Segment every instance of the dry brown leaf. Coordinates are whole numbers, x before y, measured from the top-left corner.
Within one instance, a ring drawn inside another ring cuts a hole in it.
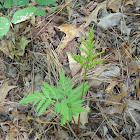
[[[96,87],[96,88],[100,86],[103,82],[111,83],[112,81],[112,79],[111,78],[106,76],[107,77],[102,77],[101,75],[105,72],[103,71],[108,71],[111,65],[110,64],[108,65],[100,65],[95,68],[93,69],[95,70],[91,69],[91,71],[87,72],[92,74],[87,74],[86,79],[87,81],[88,79],[89,85],[91,85],[92,87]]]
[[[110,94],[110,95],[108,99],[110,101],[120,103],[121,100],[125,97],[127,93],[128,87],[124,87],[121,93],[117,95],[113,94],[114,93]]]
[[[81,66],[80,62],[79,64],[75,59],[74,60],[68,52],[67,54],[69,62],[70,69],[72,77],[80,70]]]
[[[98,6],[94,9],[96,10],[93,10],[91,14],[83,19],[84,20],[87,22],[85,24],[84,27],[87,27],[93,20],[96,24],[97,22],[97,16],[100,9],[103,9],[107,14],[106,7],[107,1],[105,1],[101,3],[97,5]]]
[[[11,50],[14,48],[15,48],[12,42],[13,41],[7,40],[2,40],[0,43],[0,49],[1,51],[12,59],[13,59],[14,55],[13,51]]]
[[[116,113],[122,114],[122,113],[124,109],[127,105],[128,104],[128,100],[126,100],[126,102],[122,105],[114,105],[113,107],[106,111],[106,113],[112,115]]]
[[[63,38],[65,39],[60,43],[58,47],[58,51],[59,53],[65,48],[66,48],[69,43],[76,37],[78,37],[81,30],[81,27],[78,27],[78,29],[75,25],[71,24],[63,24],[57,28],[61,29],[59,30],[65,33],[67,35]]]
[[[15,126],[11,126],[10,130],[7,134],[6,136],[6,140],[15,140],[15,137],[19,136],[20,134],[18,130]]]
[[[107,87],[105,90],[108,94],[112,94],[112,92],[114,88],[118,83],[118,81],[112,81]]]
[[[3,82],[5,83],[1,86],[0,87],[0,95],[1,93],[0,99],[0,103],[3,103],[9,91],[14,88],[17,88],[17,86],[10,86],[9,87],[8,82]]]
[[[108,100],[113,102],[120,103],[122,99],[126,96],[128,88],[129,87],[124,87],[121,93],[122,94],[114,95],[116,94],[111,94],[109,98],[108,99]],[[121,114],[126,106],[127,106],[128,102],[129,99],[127,99],[123,105],[121,105],[115,104],[112,109],[111,109],[106,113],[108,113],[112,114],[117,113]]]
[[[129,5],[133,5],[135,1],[136,0],[125,0],[125,6]]]
[[[121,6],[122,0],[116,0],[118,1],[114,0],[110,0],[108,3],[108,7],[110,10],[111,8],[113,12],[118,13],[120,8],[121,8]]]

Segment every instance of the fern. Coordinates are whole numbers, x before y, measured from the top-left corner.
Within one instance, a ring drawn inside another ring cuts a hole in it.
[[[96,53],[95,54],[96,49],[100,46],[96,44],[99,42],[96,43],[95,40],[93,42],[94,36],[94,31],[93,29],[94,25],[90,31],[90,32],[87,36],[87,40],[83,39],[82,39],[81,43],[86,47],[84,48],[77,46],[76,47],[78,48],[88,56],[86,57],[83,55],[77,55],[75,54],[71,55],[74,59],[78,61],[85,69],[85,71],[87,71],[92,67],[97,64],[102,64],[102,63],[104,59],[94,59],[98,56],[104,52]]]
[[[104,52],[96,53],[95,54],[96,49],[100,46],[96,45],[99,43],[94,40],[93,42],[94,36],[94,31],[93,29],[94,25],[90,31],[90,32],[87,36],[87,40],[83,39],[82,39],[81,43],[86,47],[84,48],[77,46],[76,47],[78,48],[87,55],[87,57],[83,55],[78,55],[74,54],[72,55],[71,53],[71,56],[81,64],[85,70],[84,75],[83,81],[82,90],[80,94],[77,94],[80,96],[81,100],[77,101],[74,100],[75,97],[76,99],[75,94],[72,98],[71,101],[75,101],[71,106],[71,107],[73,110],[73,114],[76,115],[76,112],[81,111],[78,113],[82,112],[82,109],[84,109],[80,107],[83,105],[79,102],[82,101],[84,93],[85,93],[85,87],[86,83],[85,81],[86,75],[89,69],[91,69],[94,65],[101,64],[102,64],[102,63],[104,59],[97,59],[95,58]],[[74,130],[79,133],[80,118],[80,114],[79,113],[78,124],[78,130]]]
[[[83,55],[72,55],[72,57],[76,60],[84,67],[85,71],[84,75],[83,84],[75,88],[72,87],[74,87],[74,83],[72,82],[70,82],[70,78],[66,78],[63,72],[61,73],[60,80],[58,83],[59,85],[58,87],[54,87],[44,82],[43,83],[44,86],[41,87],[42,93],[35,91],[34,94],[30,94],[28,95],[19,102],[19,104],[24,103],[29,103],[33,102],[33,106],[36,106],[36,110],[39,111],[38,114],[40,116],[46,110],[48,106],[53,105],[54,105],[54,110],[58,115],[60,112],[61,116],[61,125],[63,125],[67,122],[65,121],[71,121],[73,115],[76,116],[76,115],[81,113],[82,112],[87,112],[89,111],[81,107],[83,106],[82,102],[85,100],[82,100],[84,94],[89,88],[88,82],[85,81],[86,74],[88,70],[92,67],[97,64],[101,64],[103,61],[103,59],[96,59],[96,57],[102,53],[104,52],[96,53],[95,52],[98,47],[99,47],[95,41],[92,41],[94,37],[94,33],[93,26],[88,36],[87,35],[87,40],[83,39],[83,40],[81,43],[86,47],[85,49],[78,46],[76,46],[88,56],[86,57]],[[79,120],[80,120],[80,114],[79,116]],[[79,121],[78,122],[78,127],[79,125]]]
[[[33,106],[36,106],[36,110],[39,111],[38,115],[40,116],[47,108],[50,105],[54,105],[54,110],[57,114],[60,113],[62,117],[61,118],[61,125],[64,125],[68,120],[72,120],[72,115],[75,115],[81,112],[85,112],[89,111],[83,108],[82,107],[82,102],[85,100],[81,100],[81,96],[82,86],[81,84],[79,87],[73,89],[74,84],[72,83],[74,82],[70,82],[69,83],[70,79],[65,77],[64,73],[61,73],[59,84],[59,86],[58,87],[54,87],[44,82],[43,83],[44,86],[41,87],[42,93],[35,91],[34,94],[30,94],[28,95],[19,102],[19,104],[25,103],[29,103],[33,102]],[[90,86],[89,86],[86,81],[85,87],[85,91],[83,92],[86,92]]]
[[[71,54],[72,57],[76,60],[84,67],[85,71],[83,81],[83,86],[82,90],[81,99],[83,98],[84,89],[86,73],[87,73],[89,69],[91,69],[94,65],[101,64],[102,64],[102,63],[104,59],[97,59],[95,58],[104,52],[96,53],[95,52],[98,47],[99,47],[98,42],[95,42],[95,39],[93,42],[94,36],[94,31],[93,29],[94,25],[90,31],[90,32],[87,36],[87,40],[83,39],[82,39],[81,43],[86,47],[84,48],[77,46],[76,47],[80,49],[82,51],[87,55],[87,57],[83,55],[79,55],[73,54],[73,55]]]

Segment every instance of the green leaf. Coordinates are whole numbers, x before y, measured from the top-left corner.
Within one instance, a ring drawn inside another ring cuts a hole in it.
[[[41,5],[49,5],[54,3],[58,0],[36,0],[36,4]]]
[[[90,62],[87,68],[89,69],[95,65],[98,64],[98,65],[102,64],[104,59],[98,59],[96,60],[97,59],[93,60],[94,61]]]
[[[2,6],[0,3],[0,8],[1,10]]]
[[[9,30],[10,26],[9,20],[5,17],[0,17],[0,37],[1,37],[7,34],[8,30]]]
[[[14,0],[14,3],[17,5],[21,6],[25,6],[29,4],[29,0]]]
[[[63,86],[63,85],[67,84],[70,80],[70,78],[66,78],[63,72],[61,72],[60,79],[60,81],[58,83]]]
[[[71,105],[71,109],[74,115],[75,113],[75,115],[82,112],[90,112],[88,110],[81,107],[83,105],[81,103],[85,100],[80,100],[76,102],[75,102]]]
[[[41,86],[41,90],[42,90],[45,96],[45,97],[50,99],[49,93],[47,89],[46,88]]]
[[[2,7],[9,8],[14,4],[13,0],[7,0],[4,2],[4,6]]]
[[[39,117],[42,113],[44,113],[44,112],[50,104],[52,104],[56,101],[52,100],[47,100],[43,106],[41,108],[38,114]]]
[[[67,120],[63,114],[61,117],[61,125],[63,126],[67,121]]]
[[[28,95],[27,96],[27,97],[22,99],[19,103],[19,104],[32,102],[38,97],[34,95],[36,94],[30,94]]]
[[[58,100],[57,94],[55,88],[47,83],[45,82],[43,82],[43,84],[45,87],[45,88],[49,90],[49,91],[53,96],[53,98]]]
[[[0,1],[2,4],[4,0],[0,0]]]
[[[61,114],[64,115],[65,119],[68,120],[69,120],[69,108],[68,108],[66,100],[62,100],[61,103]]]
[[[42,98],[38,98],[34,101],[33,106],[35,106],[41,99]]]
[[[54,107],[54,109],[56,113],[60,113],[61,111],[61,104],[58,102],[57,101]]]
[[[36,110],[38,111],[42,105],[43,105],[46,100],[47,99],[42,99],[38,104]]]
[[[61,93],[64,95],[68,95],[72,89],[74,85],[73,82],[69,82],[71,83],[66,83],[62,86],[57,87],[60,89],[61,89]]]
[[[89,51],[88,53],[87,49],[77,46],[76,47],[78,48],[86,54],[88,55]]]
[[[35,90],[34,95],[41,98],[44,98],[44,95],[41,93],[37,91],[36,92]]]
[[[11,22],[15,24],[19,23],[28,19],[33,15],[41,15],[45,16],[46,14],[44,10],[40,8],[34,7],[27,7],[29,8],[25,8],[18,11],[14,13],[13,17]]]

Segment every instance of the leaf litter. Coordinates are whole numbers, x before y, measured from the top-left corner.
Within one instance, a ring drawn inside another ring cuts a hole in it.
[[[60,1],[58,9],[54,12],[50,11],[51,6],[47,8],[47,17],[36,16],[14,26],[5,37],[0,40],[0,90],[1,94],[0,99],[0,138],[3,139],[42,139],[66,139],[68,140],[77,138],[82,139],[140,139],[139,101],[140,95],[140,38],[140,27],[139,23],[140,19],[139,8],[140,5],[139,0],[117,0],[119,1],[111,0],[99,0],[87,2],[79,6],[76,5],[82,1]],[[90,83],[91,87],[85,97],[86,101],[85,106],[87,103],[90,110],[89,114],[83,114],[80,127],[82,133],[76,136],[73,124],[70,123],[63,127],[60,126],[60,116],[53,112],[53,107],[48,108],[41,117],[37,117],[37,113],[31,105],[19,105],[17,104],[24,96],[37,90],[39,91],[42,84],[42,80],[54,86],[58,83],[61,71],[64,71],[66,76],[70,77],[76,86],[82,82],[83,72],[83,68],[75,60],[71,58],[70,53],[83,54],[80,50],[76,49],[75,45],[83,47],[80,43],[81,37],[85,38],[93,23],[95,35],[94,40],[99,42],[99,46],[98,53],[102,50],[105,52],[101,55],[101,58],[105,58],[103,65],[92,67],[86,76],[86,80]],[[15,9],[11,9],[11,13],[16,11]]]

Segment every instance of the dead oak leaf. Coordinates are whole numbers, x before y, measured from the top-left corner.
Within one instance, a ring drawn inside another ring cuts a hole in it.
[[[111,8],[113,12],[118,13],[122,3],[122,0],[116,0],[118,1],[114,0],[110,0],[108,3],[108,7],[110,10]]]
[[[65,33],[66,35],[64,38],[64,40],[62,40],[58,47],[58,52],[60,53],[63,49],[67,47],[67,46],[74,38],[79,36],[80,31],[82,31],[82,28],[80,27],[76,27],[75,25],[71,24],[63,24],[57,28],[61,29],[59,30]]]
[[[128,88],[129,87],[124,87],[121,93],[122,94],[114,95],[113,93],[111,94],[110,95],[108,99],[108,101],[110,101],[114,103],[120,103],[122,99],[126,96]],[[110,109],[108,113],[112,114],[117,113],[121,114],[126,106],[127,106],[128,102],[129,99],[127,99],[123,105],[115,104],[112,109]]]
[[[0,103],[3,103],[9,91],[14,88],[17,88],[17,86],[10,86],[9,87],[8,82],[3,82],[5,83],[1,86],[0,87],[0,95],[1,93],[0,99]]]
[[[97,7],[93,10],[91,14],[83,19],[83,20],[87,22],[85,24],[84,27],[87,27],[93,20],[96,24],[97,22],[97,16],[100,9],[103,9],[107,14],[106,7],[107,1],[105,1],[97,5]]]

